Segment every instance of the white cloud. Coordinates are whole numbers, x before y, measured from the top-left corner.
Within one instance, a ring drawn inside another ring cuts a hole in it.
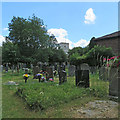
[[[3,28],[4,31],[8,31],[9,28]]]
[[[89,41],[82,39],[81,39],[77,42],[72,44],[74,44],[74,47],[80,47],[78,46],[83,47],[84,47],[88,45],[89,43]]]
[[[69,43],[70,50],[72,47],[72,41],[71,41],[68,39],[67,38],[68,34],[66,30],[61,28],[60,29],[56,29],[52,28],[53,29],[49,29],[48,32],[51,36],[52,34],[55,35],[56,39],[57,39],[58,43],[63,42]]]
[[[5,43],[5,36],[4,38],[1,34],[0,37],[0,46],[2,46],[2,42],[4,41]]]
[[[68,36],[68,34],[66,30],[61,28],[60,29],[56,29],[52,28],[53,29],[49,29],[48,32],[51,36],[52,34],[55,35],[56,39],[57,39],[58,43],[63,42],[69,43],[69,48],[72,49],[74,47],[79,47],[77,46],[83,47],[87,46],[89,43],[89,42],[83,39],[81,39],[77,42],[75,42],[77,43],[73,42],[67,38]]]
[[[85,16],[85,20],[84,23],[87,24],[94,24],[95,22],[96,17],[94,13],[92,8],[89,8],[86,12]]]
[[[59,29],[49,29],[48,32],[49,34],[53,34],[57,37],[60,37],[58,36],[62,37],[66,37],[68,35],[66,30],[61,28]]]

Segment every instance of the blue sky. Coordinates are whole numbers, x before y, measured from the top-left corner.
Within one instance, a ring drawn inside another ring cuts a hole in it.
[[[44,20],[44,24],[48,26],[47,27],[48,32],[54,34],[59,42],[69,42],[70,44],[70,48],[79,46],[83,47],[87,45],[92,37],[100,37],[104,35],[109,34],[118,30],[118,3],[116,2],[3,2],[2,5],[2,35],[0,36],[7,36],[9,32],[8,31],[8,25],[13,17],[13,16],[27,18],[33,14],[33,13],[38,17]]]

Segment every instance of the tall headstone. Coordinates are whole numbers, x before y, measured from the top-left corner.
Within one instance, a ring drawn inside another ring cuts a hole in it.
[[[104,66],[103,66],[99,68],[99,79],[102,80],[107,81],[108,79],[108,69]]]
[[[33,68],[33,72],[34,78],[36,75],[36,74],[40,72],[40,68],[38,66],[34,66]]]
[[[63,65],[59,66],[58,75],[59,73],[59,85],[65,82],[67,82],[67,75],[66,71],[65,71],[63,66],[61,66]]]
[[[73,65],[69,65],[68,70],[68,75],[70,76],[74,76],[75,74],[75,66]]]
[[[118,88],[119,83],[118,80],[119,80],[118,73],[118,69],[116,68],[111,68],[109,72],[109,79],[108,77],[109,81],[109,94],[110,96],[114,96],[118,97],[118,93],[119,89]]]
[[[96,74],[97,72],[97,67],[96,66],[92,66],[91,68],[90,66],[90,70],[91,74]]]
[[[53,68],[51,67],[46,67],[47,76],[46,79],[49,80],[49,78],[53,78]]]
[[[86,64],[82,64],[78,67],[77,68],[75,72],[76,80],[76,86],[88,88],[86,87],[89,87],[89,66]]]

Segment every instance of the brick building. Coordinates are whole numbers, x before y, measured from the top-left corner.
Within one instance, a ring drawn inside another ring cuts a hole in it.
[[[107,47],[111,47],[116,54],[120,54],[120,31],[118,31],[113,33],[97,38],[95,38],[94,41],[97,45],[99,45]]]

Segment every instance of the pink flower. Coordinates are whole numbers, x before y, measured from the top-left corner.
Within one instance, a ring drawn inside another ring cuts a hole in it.
[[[109,67],[109,64],[107,64],[107,67]]]
[[[105,61],[106,61],[106,58],[102,59]]]

